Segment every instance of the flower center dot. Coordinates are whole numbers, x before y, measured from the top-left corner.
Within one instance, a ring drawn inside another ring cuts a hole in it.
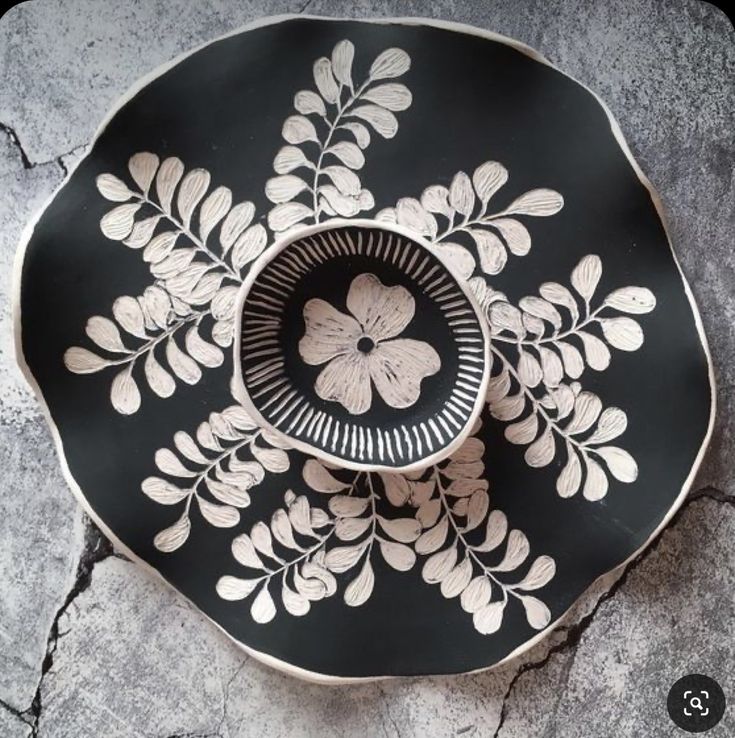
[[[375,346],[375,342],[371,338],[367,336],[362,336],[358,341],[357,346],[358,350],[366,354],[371,352]]]

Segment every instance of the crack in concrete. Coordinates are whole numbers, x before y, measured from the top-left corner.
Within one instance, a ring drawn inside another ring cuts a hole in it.
[[[4,700],[0,698],[0,708],[2,709],[26,725],[32,728],[32,723],[27,716],[26,712],[20,710],[11,705]]]
[[[127,559],[114,551],[111,544],[90,520],[86,521],[84,547],[78,561],[74,583],[54,616],[46,642],[46,651],[41,668],[41,673],[32,702],[28,709],[20,711],[2,702],[3,706],[31,727],[31,738],[38,738],[39,724],[43,707],[42,700],[42,685],[54,662],[54,656],[58,642],[68,631],[61,633],[59,629],[60,620],[78,596],[90,587],[94,567],[103,560],[112,557]]]
[[[36,165],[32,164],[23,147],[17,134],[13,128],[4,123],[0,122],[0,128],[8,137],[12,144],[16,147],[19,152],[20,158],[24,169],[31,169]]]
[[[385,686],[378,681],[377,686],[378,690],[383,699],[385,714],[390,722],[397,737],[402,738],[402,733],[396,720],[393,716],[390,707],[389,695],[387,694]],[[383,722],[384,731],[387,736],[387,731]]]
[[[90,520],[86,520],[85,544],[78,562],[74,583],[54,617],[47,639],[46,652],[35,694],[30,707],[25,710],[21,710],[0,699],[0,707],[30,727],[32,738],[38,738],[39,723],[43,707],[41,693],[44,680],[52,667],[58,642],[68,631],[62,633],[59,629],[60,620],[78,596],[88,589],[91,583],[93,570],[97,564],[111,557],[127,559],[114,551],[112,545]],[[554,656],[577,646],[603,604],[611,599],[626,583],[631,573],[659,548],[665,536],[679,520],[689,505],[704,499],[735,507],[735,497],[713,487],[705,487],[691,493],[674,516],[667,527],[655,541],[625,567],[621,575],[598,600],[590,612],[573,625],[559,627],[556,632],[565,634],[565,638],[550,648],[542,659],[522,665],[510,681],[503,697],[500,718],[492,738],[498,738],[506,720],[508,701],[518,681],[526,673],[543,669]],[[223,714],[215,733],[185,733],[175,734],[165,738],[220,738],[222,728],[226,721],[230,687],[247,664],[244,660],[233,673],[225,686],[223,697]],[[398,736],[402,733],[386,704],[386,714]],[[380,685],[379,690],[386,701],[388,697]],[[461,732],[468,730],[474,726],[466,726]]]
[[[714,487],[705,487],[690,494],[665,528],[649,546],[624,567],[621,575],[598,600],[590,612],[573,625],[561,627],[556,631],[567,635],[564,639],[550,648],[541,660],[522,665],[510,681],[502,700],[499,721],[492,738],[498,738],[506,720],[508,701],[519,679],[526,673],[543,669],[555,655],[576,647],[592,623],[597,613],[604,603],[612,599],[615,595],[627,582],[631,574],[659,548],[666,535],[678,522],[690,505],[701,500],[709,500],[735,507],[735,498]]]
[[[4,123],[0,122],[0,131],[4,132],[9,139],[11,143],[18,151],[23,169],[27,170],[31,170],[35,168],[50,165],[57,165],[61,170],[64,177],[68,176],[69,170],[66,164],[63,160],[64,157],[72,155],[81,149],[85,148],[87,144],[79,144],[67,151],[63,152],[56,157],[50,160],[39,162],[32,162],[24,148],[16,131],[10,126]]]
[[[223,726],[225,726],[229,736],[229,726],[226,726],[227,716],[228,718],[228,709],[227,709],[229,698],[230,688],[247,664],[247,657],[237,667],[224,686],[222,698],[223,702],[222,707],[222,715],[218,724],[216,736],[221,738]]]

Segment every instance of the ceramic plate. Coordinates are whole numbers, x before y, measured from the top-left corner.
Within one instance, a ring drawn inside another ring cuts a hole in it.
[[[634,556],[669,520],[690,485],[712,428],[713,380],[699,316],[668,240],[656,195],[635,163],[611,114],[594,94],[518,42],[468,27],[416,19],[366,22],[290,17],[263,21],[183,56],[137,85],[110,115],[89,151],[25,235],[15,279],[18,357],[45,408],[70,485],[103,530],[132,557],[155,570],[241,646],[267,662],[312,679],[340,679],[464,672],[493,666],[539,640],[597,577]]]

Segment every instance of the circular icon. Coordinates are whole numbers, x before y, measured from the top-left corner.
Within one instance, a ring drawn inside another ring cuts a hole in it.
[[[699,674],[691,674],[681,678],[674,683],[669,692],[667,700],[667,707],[670,718],[679,727],[688,732],[695,733],[705,732],[719,723],[723,716],[726,705],[725,695],[719,684],[713,678]]]

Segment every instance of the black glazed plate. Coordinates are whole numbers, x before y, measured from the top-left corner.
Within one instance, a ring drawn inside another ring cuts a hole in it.
[[[135,559],[152,568],[249,652],[300,677],[335,679],[464,672],[494,666],[539,640],[596,578],[632,557],[656,535],[682,502],[709,440],[714,409],[712,371],[697,309],[670,246],[657,197],[632,157],[611,114],[592,93],[516,42],[470,27],[420,20],[365,22],[289,17],[266,20],[196,50],[136,86],[105,123],[94,144],[26,234],[17,259],[15,313],[18,360],[45,407],[69,484],[102,530]],[[451,330],[397,258],[386,267],[359,261],[375,255],[343,253],[332,265],[315,257],[320,280],[297,279],[273,336],[303,397],[335,422],[328,432],[275,424],[236,372],[252,358],[239,330],[250,269],[266,269],[276,245],[296,240],[315,226],[329,234],[343,227],[399,233],[433,260],[481,323],[484,398],[452,436],[437,424],[444,446],[428,423],[434,406],[450,395],[459,373]],[[360,457],[360,431],[343,443],[333,429],[348,412],[374,433]],[[414,434],[400,429],[422,414],[433,448],[418,453]],[[392,422],[393,458],[378,455],[377,428]],[[374,297],[378,316],[358,298],[365,289]]]

